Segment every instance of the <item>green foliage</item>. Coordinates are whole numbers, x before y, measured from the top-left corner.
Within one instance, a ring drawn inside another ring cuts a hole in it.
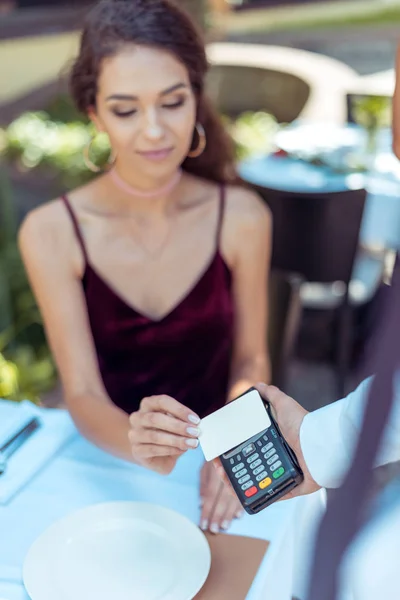
[[[368,154],[372,155],[376,153],[377,136],[379,129],[383,127],[390,127],[392,116],[392,99],[386,96],[370,95],[356,97],[353,101],[353,112],[355,121],[367,131],[367,141],[366,150]]]
[[[268,113],[264,112],[245,112],[233,121],[224,116],[224,121],[235,143],[237,160],[241,160],[253,155],[267,154],[271,152],[273,148],[273,139],[279,127],[278,123],[274,117]]]
[[[46,108],[46,112],[50,119],[50,120],[63,123],[78,122],[85,124],[89,124],[89,118],[78,110],[72,100],[71,96],[68,94],[60,94],[54,98]]]
[[[0,172],[0,397],[15,400],[29,399],[37,403],[40,399],[40,395],[53,387],[56,380],[56,370],[45,337],[40,313],[29,285],[18,249],[16,240],[17,234],[17,224],[10,186],[4,172]]]
[[[84,164],[83,151],[94,137],[94,141],[91,145],[90,156],[95,163],[101,165],[106,163],[110,152],[107,137],[103,135],[95,135],[95,130],[91,123],[80,121],[67,122],[53,121],[49,113],[48,112],[25,113],[9,125],[7,129],[3,134],[3,153],[6,160],[16,165],[21,170],[26,170],[36,169],[38,173],[51,171],[58,177],[62,185],[69,188],[77,186],[91,179],[93,175]]]
[[[356,97],[353,101],[353,110],[355,121],[360,125],[367,129],[376,129],[382,127],[389,127],[391,124],[391,114],[392,102],[391,98],[385,96],[371,95]]]

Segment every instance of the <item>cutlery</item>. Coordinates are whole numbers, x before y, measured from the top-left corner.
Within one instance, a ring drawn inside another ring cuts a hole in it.
[[[33,418],[3,444],[0,448],[0,477],[6,469],[7,461],[41,425],[40,421],[37,417]]]

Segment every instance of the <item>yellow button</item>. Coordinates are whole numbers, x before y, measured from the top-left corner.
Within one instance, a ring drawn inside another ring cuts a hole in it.
[[[262,489],[263,489],[269,486],[272,482],[272,480],[268,477],[267,477],[259,483],[259,487]]]

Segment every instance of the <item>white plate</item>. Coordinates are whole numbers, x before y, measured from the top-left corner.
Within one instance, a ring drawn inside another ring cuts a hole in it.
[[[190,520],[171,510],[151,504],[132,502],[113,502],[90,506],[72,514],[54,524],[37,539],[30,549],[25,560],[23,572],[24,585],[33,600],[191,600],[202,587],[208,575],[211,563],[211,555],[208,543],[204,535]]]

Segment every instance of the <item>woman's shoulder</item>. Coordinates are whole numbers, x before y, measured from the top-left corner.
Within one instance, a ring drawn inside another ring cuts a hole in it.
[[[18,236],[19,246],[25,246],[34,244],[40,247],[44,247],[48,250],[59,250],[63,251],[70,242],[73,234],[73,226],[71,218],[68,212],[65,200],[61,194],[60,196],[42,204],[28,212],[24,218],[20,226]],[[81,201],[90,191],[91,184],[87,184],[79,188],[73,190],[67,194],[69,203],[74,211]]]
[[[63,203],[61,198],[57,198],[41,205],[28,212],[24,218],[20,226],[18,235],[20,244],[25,242],[43,245],[54,245],[56,241],[60,239],[59,235],[62,230],[61,224],[63,219],[62,218]]]
[[[271,216],[268,208],[257,193],[247,187],[238,185],[225,185],[225,208],[222,225],[220,244],[221,251],[228,265],[233,269],[239,264],[239,258],[244,254],[248,254],[249,249],[258,249],[270,245],[272,233]]]
[[[67,204],[71,207],[73,212],[79,211],[79,206],[85,202],[85,198],[91,197],[96,188],[96,182],[90,182],[83,185],[42,204],[29,211],[23,220],[21,226],[20,231],[30,231],[49,236],[61,233],[66,231],[65,223],[72,220],[69,213]]]
[[[236,234],[239,232],[246,234],[259,231],[264,233],[270,230],[271,224],[271,216],[269,208],[259,195],[253,190],[243,185],[228,185],[226,188],[226,224],[232,228]]]
[[[225,214],[227,219],[242,226],[247,226],[264,227],[270,223],[271,217],[269,208],[259,195],[252,189],[246,185],[217,183],[190,175],[190,179],[195,188],[201,189],[200,196],[212,199],[220,197],[223,192],[225,196]]]

